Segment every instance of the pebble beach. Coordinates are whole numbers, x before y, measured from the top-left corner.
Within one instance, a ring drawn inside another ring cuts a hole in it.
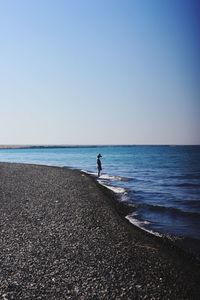
[[[95,178],[76,170],[58,167],[52,167],[26,164],[0,163],[0,300],[19,299],[141,299],[200,299],[200,262],[191,255],[163,240],[139,229],[131,224],[125,219],[126,209],[117,199],[113,192],[98,184]]]

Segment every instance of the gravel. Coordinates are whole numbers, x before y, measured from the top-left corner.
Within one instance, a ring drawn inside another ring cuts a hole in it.
[[[199,261],[170,244],[139,229],[130,224],[124,217],[125,211],[112,192],[101,186],[91,177],[78,171],[65,168],[20,164],[0,163],[0,299],[4,300],[17,299],[155,299],[200,299],[200,268]]]

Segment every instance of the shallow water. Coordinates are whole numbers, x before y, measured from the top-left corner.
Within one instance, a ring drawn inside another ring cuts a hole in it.
[[[29,163],[72,167],[96,174],[96,154],[101,153],[103,157],[102,159],[103,173],[99,180],[103,184],[109,187],[122,196],[122,201],[128,201],[135,206],[135,213],[128,218],[135,224],[147,230],[157,233],[192,238],[200,240],[200,146],[104,146],[100,147],[84,147],[52,148],[16,149],[0,150],[0,161],[11,162]]]

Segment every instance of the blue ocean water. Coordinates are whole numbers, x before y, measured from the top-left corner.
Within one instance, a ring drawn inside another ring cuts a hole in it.
[[[130,221],[146,230],[156,233],[181,237],[187,237],[200,240],[200,146],[98,146],[86,147],[50,148],[14,149],[0,149],[0,162],[18,162],[60,166],[66,166],[83,170],[90,173],[96,173],[96,154],[101,153],[103,157],[102,160],[103,172],[99,181],[121,195],[121,200],[128,202],[134,207],[134,213],[128,217]]]

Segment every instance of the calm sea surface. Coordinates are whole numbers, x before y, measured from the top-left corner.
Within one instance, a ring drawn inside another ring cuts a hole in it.
[[[59,166],[67,166],[80,169],[92,173],[96,173],[96,154],[101,153],[103,157],[102,159],[103,173],[100,179],[100,183],[110,187],[120,194],[122,201],[128,201],[135,206],[135,212],[130,216],[130,220],[135,224],[147,230],[157,233],[181,237],[187,237],[200,240],[200,146],[104,146],[100,147],[46,148],[0,150],[0,162],[13,162],[41,164]]]

